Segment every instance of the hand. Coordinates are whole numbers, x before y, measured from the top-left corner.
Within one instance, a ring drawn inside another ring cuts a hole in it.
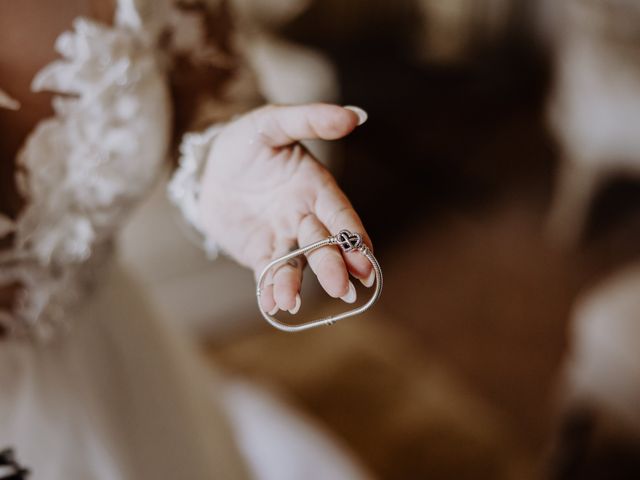
[[[364,242],[371,248],[371,243],[357,214],[333,177],[298,141],[305,139],[334,140],[345,136],[359,124],[364,113],[329,104],[310,104],[297,106],[268,106],[252,111],[227,125],[213,143],[204,173],[200,201],[202,223],[207,234],[238,262],[252,269],[257,277],[268,262],[296,248],[327,237],[345,228],[362,234]],[[374,273],[369,262],[357,252],[343,254],[337,246],[315,250],[306,259],[322,286],[330,296],[352,303],[356,300],[355,289],[349,278],[349,272],[369,287],[373,283]],[[282,266],[266,281],[261,300],[264,309],[273,314],[279,309],[297,313],[301,303],[299,293],[304,265],[304,260],[296,265],[288,264]]]

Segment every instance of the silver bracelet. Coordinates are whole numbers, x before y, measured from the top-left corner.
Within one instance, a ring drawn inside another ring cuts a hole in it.
[[[256,292],[259,310],[267,322],[277,329],[287,332],[298,332],[326,325],[332,325],[338,321],[363,313],[370,309],[380,297],[383,285],[383,277],[381,268],[377,260],[371,251],[364,243],[360,234],[351,232],[347,230],[341,230],[338,234],[297,249],[269,263],[263,270],[258,279]],[[281,322],[264,310],[261,304],[261,295],[264,287],[263,283],[269,271],[274,267],[317,249],[334,245],[339,246],[343,252],[358,251],[370,262],[375,273],[375,289],[373,295],[364,305],[342,313],[295,325],[286,324]]]

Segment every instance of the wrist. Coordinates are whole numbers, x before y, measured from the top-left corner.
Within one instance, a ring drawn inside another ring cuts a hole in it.
[[[207,234],[201,217],[200,198],[202,190],[202,181],[210,151],[215,140],[226,125],[221,123],[211,126],[202,132],[185,134],[179,148],[178,166],[167,187],[167,193],[170,200],[177,206],[188,226],[192,237],[197,237],[198,243],[202,245],[208,257],[215,258],[219,252],[219,247],[211,236]]]

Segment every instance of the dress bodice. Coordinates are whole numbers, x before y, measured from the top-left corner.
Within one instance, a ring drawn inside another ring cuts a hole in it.
[[[16,221],[0,216],[0,237],[13,236],[13,248],[0,251],[0,286],[20,284],[21,291],[11,311],[0,311],[0,325],[14,335],[45,338],[64,324],[69,310],[97,281],[118,227],[135,204],[150,188],[165,159],[170,136],[171,109],[162,59],[156,48],[162,22],[165,2],[153,2],[153,9],[145,8],[144,2],[119,1],[114,26],[106,26],[80,17],[74,22],[73,29],[60,35],[55,46],[61,58],[42,69],[32,82],[32,89],[56,92],[53,102],[54,115],[40,122],[28,138],[17,157],[17,184],[26,204]],[[0,98],[5,107],[17,107],[8,97]]]

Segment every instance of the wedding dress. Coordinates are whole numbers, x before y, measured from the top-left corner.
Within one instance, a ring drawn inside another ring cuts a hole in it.
[[[247,384],[230,384],[219,374],[205,368],[185,338],[167,325],[117,259],[114,236],[135,204],[147,194],[165,164],[170,136],[171,116],[165,60],[157,51],[158,40],[173,17],[170,2],[119,0],[113,27],[78,18],[71,31],[61,34],[55,46],[62,58],[45,67],[33,80],[33,89],[56,92],[53,117],[41,121],[29,136],[17,158],[17,183],[26,203],[16,221],[0,215],[0,238],[12,236],[12,248],[0,251],[0,287],[19,284],[23,290],[12,309],[0,312],[0,449],[11,446],[19,462],[31,470],[34,479],[223,479],[364,478],[358,467],[324,435],[268,395]],[[20,108],[16,101],[0,91],[0,107]]]

